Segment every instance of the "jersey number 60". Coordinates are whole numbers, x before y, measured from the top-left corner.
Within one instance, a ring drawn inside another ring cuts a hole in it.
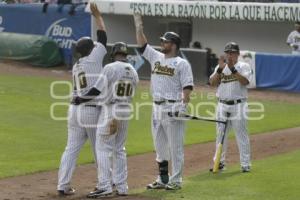
[[[117,96],[122,97],[127,96],[125,97],[132,96],[133,90],[131,82],[125,82],[121,81],[117,83],[116,86],[116,92]]]

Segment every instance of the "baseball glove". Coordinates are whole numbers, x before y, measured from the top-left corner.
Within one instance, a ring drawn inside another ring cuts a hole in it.
[[[118,121],[116,119],[112,119],[110,123],[109,124],[109,134],[112,135],[117,133],[118,129]]]

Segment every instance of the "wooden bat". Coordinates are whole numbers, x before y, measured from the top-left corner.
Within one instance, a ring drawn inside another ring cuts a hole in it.
[[[223,129],[221,140],[217,146],[216,153],[216,155],[213,168],[213,173],[217,173],[219,170],[220,161],[221,157],[222,151],[223,146],[226,134],[226,131],[228,123],[228,119],[230,115],[230,113],[225,114],[227,115],[227,119],[224,127],[224,131]]]
[[[168,112],[168,115],[171,117],[186,119],[193,120],[198,120],[205,121],[214,122],[226,124],[226,122],[224,121],[215,120],[206,118],[204,118],[196,116],[189,115],[184,113],[177,112],[171,113],[173,112]]]

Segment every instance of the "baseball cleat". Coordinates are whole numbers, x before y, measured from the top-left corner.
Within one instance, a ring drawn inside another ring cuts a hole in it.
[[[57,190],[57,191],[60,196],[65,196],[74,195],[75,193],[75,189],[73,188],[67,188],[63,190]]]
[[[116,191],[116,195],[119,196],[128,196],[128,192],[122,192]]]
[[[98,190],[95,190],[89,193],[86,197],[89,198],[94,198],[103,197],[107,197],[112,196],[112,191],[102,190],[96,189]]]
[[[242,168],[241,168],[243,173],[251,172],[250,171],[250,166],[242,166]]]
[[[167,185],[166,183],[165,189],[168,190],[177,190],[181,189],[181,186],[179,184],[173,183],[168,183]]]
[[[223,171],[227,168],[225,168],[225,164],[222,162],[220,162],[219,167],[219,171]],[[209,171],[212,172],[213,172],[213,168],[210,168]]]
[[[146,189],[165,189],[165,187],[166,185],[162,183],[156,182],[158,181],[156,181],[152,183],[147,185]]]

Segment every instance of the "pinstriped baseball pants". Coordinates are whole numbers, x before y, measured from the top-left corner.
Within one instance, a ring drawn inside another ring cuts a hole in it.
[[[66,147],[64,152],[62,156],[59,170],[58,175],[58,181],[57,190],[63,190],[71,186],[70,184],[74,170],[75,170],[77,158],[80,150],[88,138],[91,144],[95,160],[96,162],[95,140],[96,142],[96,127],[100,111],[100,107],[93,107],[81,105],[80,106],[70,105],[68,113],[68,138]]]
[[[96,140],[96,147],[98,166],[98,184],[97,188],[103,190],[112,191],[112,184],[115,184],[116,188],[118,192],[123,194],[128,192],[127,175],[128,175],[127,168],[127,162],[125,144],[127,136],[128,120],[122,120],[118,119],[118,129],[116,133],[112,135],[108,135],[109,122],[115,118],[112,113],[113,107],[114,105],[117,106],[116,104],[112,105],[107,105],[102,107],[101,113],[99,119]]]
[[[247,111],[248,107],[246,102],[241,103],[234,105],[227,105],[219,102],[217,108],[216,112],[216,116],[217,120],[221,120],[224,121],[228,118],[226,118],[226,112],[230,113],[230,116],[228,124],[226,130],[226,135],[223,146],[221,158],[221,162],[225,162],[227,146],[227,141],[228,133],[232,127],[234,130],[239,150],[240,156],[240,160],[241,166],[251,166],[250,159],[251,154],[250,149],[250,142],[247,129]],[[217,128],[217,133],[216,146],[216,148],[221,139],[221,134],[224,130],[224,124],[218,123],[217,122],[216,130]],[[215,158],[216,154],[214,157],[214,161],[216,159]]]
[[[184,161],[184,140],[185,122],[181,120],[176,120],[168,116],[166,112],[161,113],[156,108],[160,107],[158,105],[154,105],[153,109],[152,118],[152,133],[154,145],[156,152],[156,161],[161,163],[164,159],[172,162],[171,171],[171,175],[169,181],[171,183],[181,184],[182,180],[182,176]],[[161,182],[159,175],[156,181]]]

